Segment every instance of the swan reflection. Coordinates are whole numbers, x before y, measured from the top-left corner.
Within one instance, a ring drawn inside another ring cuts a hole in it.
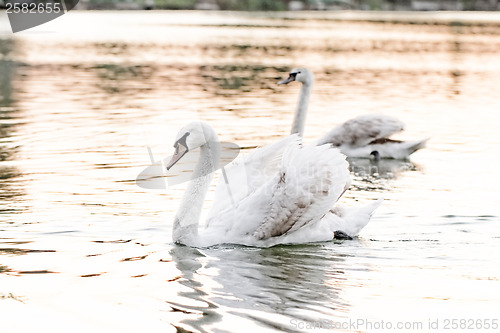
[[[388,182],[399,177],[403,173],[409,171],[415,171],[420,170],[420,167],[408,160],[384,159],[377,160],[375,159],[362,159],[348,158],[349,165],[349,169],[354,176],[354,181],[351,187],[351,190],[364,191],[384,191],[388,190],[392,187]]]
[[[221,313],[229,313],[229,317],[236,316],[240,325],[243,318],[245,325],[258,327],[255,323],[286,332],[295,332],[291,320],[310,322],[332,320],[347,313],[350,305],[341,295],[343,285],[349,280],[346,276],[345,267],[350,256],[333,252],[331,248],[321,245],[298,245],[293,246],[279,246],[265,249],[236,246],[218,246],[202,250],[181,246],[174,246],[170,252],[172,259],[181,273],[182,278],[176,281],[183,286],[175,299],[167,300],[172,312],[177,312],[182,318],[176,326],[178,330],[210,332],[214,323],[219,330],[231,321],[225,314],[223,322]]]
[[[389,179],[393,179],[402,173],[408,171],[415,171],[419,169],[417,165],[408,160],[384,159],[377,160],[375,159],[353,158],[347,158],[350,166],[349,169],[355,176],[364,178],[365,177],[372,177],[378,179],[382,178]]]

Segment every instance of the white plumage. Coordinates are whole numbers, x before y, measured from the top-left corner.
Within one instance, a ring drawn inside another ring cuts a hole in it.
[[[368,145],[375,140],[383,139],[403,130],[405,125],[399,120],[389,116],[379,115],[363,115],[347,121],[339,126],[334,128],[318,141],[318,144],[323,144],[330,143],[336,146],[346,145],[359,146],[363,146]]]
[[[173,238],[175,242],[193,246],[203,247],[225,243],[240,244],[265,247],[285,243],[302,243],[332,240],[339,226],[343,227],[342,231],[354,237],[368,222],[373,211],[379,204],[378,202],[346,214],[339,208],[330,210],[346,189],[350,181],[348,166],[344,155],[330,145],[301,147],[299,137],[295,135],[282,140],[272,145],[258,149],[249,155],[240,157],[226,167],[227,175],[234,201],[233,205],[223,179],[219,180],[213,206],[208,216],[205,228],[198,229],[201,207],[212,177],[202,171],[206,168],[212,168],[211,162],[217,155],[216,147],[217,137],[212,128],[203,122],[195,122],[180,130],[175,146],[176,151],[168,168],[177,162],[187,151],[200,147],[200,159],[195,170],[195,176],[188,187],[174,222]]]
[[[424,147],[428,139],[406,142],[390,139],[389,137],[398,132],[404,130],[404,124],[396,118],[384,115],[363,115],[352,119],[334,128],[324,136],[317,141],[317,145],[327,144],[331,144],[336,147],[339,147],[342,152],[349,157],[358,158],[369,158],[372,152],[377,151],[380,158],[406,159],[414,152],[419,149]],[[291,71],[288,78],[279,82],[278,84],[287,84],[293,81],[298,81],[302,83],[302,87],[292,129],[292,133],[299,133],[302,137],[309,97],[314,80],[314,76],[311,71],[306,68],[296,68]]]

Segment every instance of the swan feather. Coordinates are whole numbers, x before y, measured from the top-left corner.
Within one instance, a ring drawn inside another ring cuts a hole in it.
[[[335,146],[340,146],[347,145],[356,147],[368,145],[374,141],[387,138],[392,135],[403,130],[404,130],[404,124],[396,118],[385,115],[362,115],[347,121],[341,125],[336,127],[319,140],[318,144],[332,143]]]
[[[262,223],[254,232],[254,236],[258,239],[263,240],[273,237],[280,236],[297,231],[305,225],[319,220],[344,191],[345,179],[349,178],[347,160],[337,149],[331,149],[327,146],[320,147],[291,147],[284,153],[282,168],[271,182],[272,191],[268,197],[268,208],[267,213]]]
[[[291,145],[300,145],[300,138],[298,135],[291,135],[287,137],[267,146],[257,148],[247,155],[241,155],[225,167],[225,171],[228,179],[228,184],[221,176],[217,185],[213,204],[207,216],[207,221],[210,221],[212,217],[216,216],[222,211],[229,208],[228,203],[233,201],[237,203],[241,201],[274,175],[279,170],[285,149]],[[228,185],[232,191],[228,191]],[[229,195],[233,196],[232,200]]]
[[[217,136],[207,123],[197,122],[182,129],[178,134],[190,133],[186,141],[186,147],[191,150],[200,146],[200,158],[194,174],[203,175],[192,179],[187,189],[174,221],[173,230],[173,238],[174,242],[192,246],[203,247],[227,243],[266,247],[278,244],[315,242],[332,240],[337,227],[344,221],[354,225],[350,229],[343,225],[345,233],[356,233],[369,221],[371,214],[376,207],[372,205],[370,209],[348,214],[336,214],[330,210],[347,188],[350,179],[347,162],[344,155],[331,145],[301,147],[299,136],[292,136],[268,147],[257,150],[229,168],[242,177],[230,179],[228,184],[235,184],[235,189],[242,187],[235,195],[235,206],[228,199],[228,192],[218,189],[219,195],[203,232],[199,233],[198,228],[201,209],[212,175],[201,172],[212,165],[207,165],[213,154],[217,155],[216,146]],[[222,189],[226,182],[218,182]]]

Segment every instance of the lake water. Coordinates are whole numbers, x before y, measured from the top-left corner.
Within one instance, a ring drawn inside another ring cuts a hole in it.
[[[11,35],[4,12],[0,14],[0,325],[2,332],[293,332],[338,330],[352,332],[393,331],[495,331],[493,323],[500,321],[500,226],[498,170],[500,166],[500,16],[487,16],[487,23],[474,24],[480,14],[463,14],[437,19],[431,14],[419,14],[412,23],[396,22],[400,16],[364,19],[304,15],[272,17],[260,14],[180,12],[72,12],[54,21],[21,34]],[[386,199],[367,226],[354,241],[276,247],[265,249],[230,246],[196,249],[171,244],[172,221],[186,185],[155,191],[142,189],[135,184],[136,175],[150,163],[147,146],[158,160],[171,154],[176,131],[193,119],[209,121],[222,139],[246,147],[270,143],[289,134],[300,85],[276,86],[276,82],[296,66],[307,66],[315,73],[316,81],[311,99],[304,140],[310,142],[341,122],[360,114],[381,113],[401,118],[408,128],[396,138],[413,139],[431,137],[428,147],[412,155],[411,162],[372,163],[353,160],[353,185],[340,201],[348,207],[380,198]],[[432,18],[433,24],[418,24]]]

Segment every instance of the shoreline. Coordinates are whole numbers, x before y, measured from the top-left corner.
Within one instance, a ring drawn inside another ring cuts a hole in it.
[[[78,9],[74,12],[84,12],[107,13],[113,12],[120,13],[138,13],[143,11],[153,15],[162,13],[190,15],[198,15],[202,14],[208,16],[233,17],[238,16],[242,17],[266,19],[301,20],[323,20],[328,21],[351,22],[387,23],[400,24],[444,25],[496,26],[500,26],[500,11],[388,11],[374,11],[352,10],[326,11],[235,11],[213,10],[130,10],[82,10]]]
[[[292,19],[308,19],[338,21],[384,23],[424,24],[441,24],[452,25],[456,24],[473,25],[500,25],[500,12],[474,11],[364,11],[349,10],[345,11],[323,12],[305,11],[307,12],[291,12],[275,13],[277,18]]]

